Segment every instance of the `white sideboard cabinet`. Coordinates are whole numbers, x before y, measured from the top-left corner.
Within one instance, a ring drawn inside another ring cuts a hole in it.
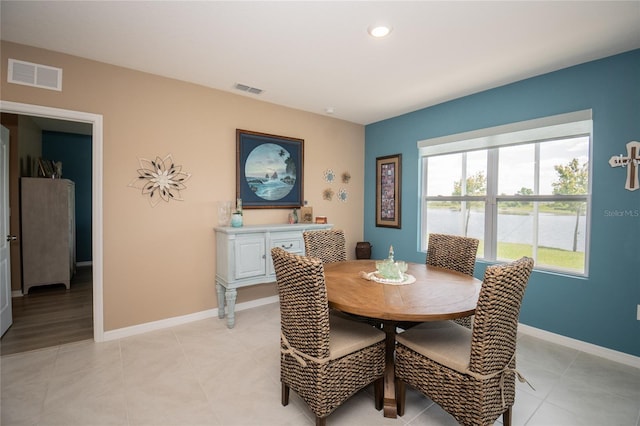
[[[76,265],[75,222],[75,182],[65,179],[31,178],[22,177],[21,182],[21,225],[23,294],[28,294],[30,288],[34,286],[62,283],[69,289],[71,279],[75,272]]]
[[[258,284],[274,282],[276,278],[270,253],[272,247],[280,247],[290,252],[304,255],[304,249],[303,232],[309,230],[330,229],[334,225],[328,224],[280,224],[276,225],[261,225],[237,227],[214,227],[216,240],[216,287],[218,298],[218,314],[221,319],[225,317],[225,305],[228,329],[235,325],[235,305],[237,294],[237,288]]]

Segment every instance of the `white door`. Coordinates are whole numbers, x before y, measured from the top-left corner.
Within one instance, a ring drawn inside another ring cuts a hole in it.
[[[10,267],[10,244],[11,238],[9,224],[9,174],[8,170],[9,154],[9,131],[3,125],[0,130],[0,336],[4,334],[12,323],[12,307],[11,290]]]

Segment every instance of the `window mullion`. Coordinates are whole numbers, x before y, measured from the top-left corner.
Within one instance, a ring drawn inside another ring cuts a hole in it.
[[[497,244],[496,238],[497,232],[497,207],[496,198],[498,182],[498,170],[499,158],[498,149],[489,149],[487,153],[487,195],[485,207],[485,232],[484,257],[488,260],[496,260]]]
[[[539,230],[539,203],[534,201],[533,206],[532,237],[532,257],[536,262],[538,258]],[[534,147],[534,194],[539,195],[540,191],[540,143],[536,143]]]
[[[427,193],[427,183],[428,169],[429,157],[422,157],[421,165],[422,167],[421,174],[422,178],[420,194],[423,195],[419,198],[421,199],[420,212],[420,235],[418,239],[419,250],[426,250],[427,240],[427,225],[428,221],[427,208],[427,197],[423,196]]]
[[[465,225],[465,218],[467,210],[467,202],[465,198],[467,194],[467,152],[461,154],[461,159],[462,163],[461,166],[461,176],[460,195],[463,197],[460,206],[461,210],[460,221],[459,225],[462,235],[466,236],[464,233]]]

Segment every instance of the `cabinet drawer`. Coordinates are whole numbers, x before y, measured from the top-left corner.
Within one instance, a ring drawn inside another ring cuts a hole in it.
[[[293,253],[304,253],[304,245],[303,240],[300,233],[279,233],[277,234],[273,234],[270,240],[269,252],[271,248],[278,247]]]

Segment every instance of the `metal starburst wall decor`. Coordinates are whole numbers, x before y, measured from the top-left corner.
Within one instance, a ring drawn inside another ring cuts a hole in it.
[[[176,166],[170,153],[163,160],[159,157],[153,160],[139,158],[140,169],[137,170],[138,176],[131,181],[128,186],[141,189],[143,195],[148,195],[148,200],[153,208],[162,200],[168,202],[171,200],[183,200],[181,193],[182,190],[186,189],[184,182],[190,178],[191,174],[182,171],[182,166],[177,165]]]

